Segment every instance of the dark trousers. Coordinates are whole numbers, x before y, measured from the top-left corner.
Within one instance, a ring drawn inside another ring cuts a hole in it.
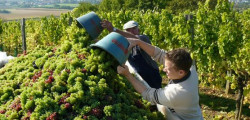
[[[138,54],[134,55],[130,55],[128,59],[128,60],[130,64],[141,77],[148,83],[150,87],[155,88],[161,88],[162,79],[159,72],[159,69],[155,69],[146,62],[141,54]]]

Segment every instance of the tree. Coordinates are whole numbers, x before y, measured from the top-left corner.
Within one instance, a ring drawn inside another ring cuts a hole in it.
[[[2,23],[2,19],[0,19],[0,32],[1,34],[1,29]]]
[[[111,10],[111,5],[110,7],[111,0],[103,0],[99,5],[99,9],[102,11],[106,11]]]
[[[122,7],[123,9],[124,2],[125,4],[124,0],[103,0],[99,5],[99,9],[102,11],[116,11],[121,9]]]
[[[138,8],[141,9],[147,10],[148,9],[153,9],[154,7],[153,0],[139,0],[139,3]]]
[[[123,8],[124,2],[124,0],[111,0],[111,4],[109,5],[111,5],[111,9],[114,10],[121,10],[119,9]]]
[[[197,9],[198,7],[198,2],[204,2],[204,0],[187,0],[189,1],[183,0],[173,0],[169,2],[168,1],[166,8],[173,11],[173,12],[177,14],[178,13],[183,12],[187,10],[192,10],[190,11]]]
[[[79,9],[76,9],[75,13],[73,13],[77,16],[80,16],[81,14],[86,12],[87,11],[98,11],[98,9],[97,5],[92,4],[87,2],[81,2],[77,8]]]
[[[197,9],[198,9],[198,4],[199,2],[204,3],[205,3],[206,0],[187,0],[189,1],[183,0],[172,0],[168,2],[167,1],[165,8],[170,10],[174,12],[173,13],[177,14],[181,12],[183,12],[187,10],[193,11]],[[209,8],[214,9],[215,9],[216,3],[217,5],[217,0],[209,0]],[[162,4],[161,2],[160,4]]]
[[[167,3],[171,0],[153,0],[153,4],[155,8],[161,9],[165,9],[167,5]]]
[[[126,2],[125,2],[123,7],[126,9],[138,9],[138,4],[139,0],[126,0]]]
[[[170,10],[177,14],[181,12],[183,12],[187,10],[191,10],[192,11],[198,9],[198,3],[200,2],[204,3],[206,1],[204,0],[188,0],[190,1],[182,0],[125,0],[103,0],[96,6],[98,7],[100,11],[118,11],[122,9],[126,10],[128,9],[132,10],[130,9],[148,10],[148,9],[153,10],[169,9]],[[210,0],[209,4],[210,8],[214,9],[216,4],[217,4],[217,0]]]

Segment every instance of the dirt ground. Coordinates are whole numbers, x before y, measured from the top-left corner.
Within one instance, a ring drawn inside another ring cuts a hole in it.
[[[1,13],[0,14],[0,19],[9,20],[19,19],[24,18],[33,18],[47,16],[53,15],[56,16],[60,16],[61,13],[66,13],[71,11],[69,10],[58,9],[54,9],[38,8],[23,8],[18,9],[6,9],[12,13],[7,14]]]
[[[235,115],[236,103],[237,93],[235,93],[225,94],[225,91],[223,90],[207,88],[208,87],[200,87],[200,103],[203,114],[204,119],[207,120],[231,120],[235,119]],[[250,102],[249,101],[249,97],[244,97],[244,104],[243,104],[241,120],[250,120],[250,115],[249,110],[250,112],[250,105],[249,107]]]

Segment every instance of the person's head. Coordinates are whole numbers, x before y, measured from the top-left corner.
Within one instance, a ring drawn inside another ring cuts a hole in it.
[[[138,23],[132,20],[130,21],[128,21],[128,22],[124,24],[123,29],[126,31],[131,33],[135,35],[139,35],[139,31],[140,32],[138,27]]]
[[[167,52],[165,58],[165,68],[162,70],[165,72],[169,79],[180,79],[184,77],[189,71],[192,64],[192,60],[190,54],[184,49],[174,49],[174,50]]]

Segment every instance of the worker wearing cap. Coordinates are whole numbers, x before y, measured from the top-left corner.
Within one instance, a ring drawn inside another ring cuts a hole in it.
[[[128,62],[126,62],[126,64],[129,68],[129,71],[135,74],[137,79],[139,80],[145,85],[149,87],[156,88],[156,89],[161,88],[162,83],[162,79],[160,75],[158,66],[156,62],[143,50],[138,46],[136,46],[132,48],[131,53],[128,58]],[[102,26],[102,27],[107,28],[108,31],[111,32],[116,32],[128,38],[138,38],[143,41],[147,43],[151,44],[151,43],[149,39],[146,35],[140,35],[140,31],[138,27],[139,26],[138,23],[132,20],[124,24],[123,29],[124,31],[117,29],[114,27],[112,25],[109,21],[105,20],[101,22]],[[164,114],[165,114],[164,111],[160,110],[159,109],[163,109],[161,106],[157,105],[159,112],[160,111]],[[146,80],[146,84],[145,82]]]
[[[162,79],[160,75],[158,66],[156,62],[143,50],[138,46],[135,46],[132,50],[130,55],[128,59],[129,64],[133,67],[138,74],[148,83],[150,87],[155,88],[161,88]],[[133,34],[139,37],[139,39],[147,43],[151,44],[150,40],[149,39],[146,35],[139,35],[139,32],[138,23],[134,21],[128,21],[128,22],[124,24],[123,29],[128,32]]]
[[[142,79],[146,81],[149,86],[153,88],[161,88],[162,79],[160,75],[158,66],[157,64],[146,52],[139,48],[139,46],[134,46],[136,47],[132,48],[131,54],[129,56],[128,60],[130,64],[134,69],[142,78]],[[108,30],[110,32],[115,32],[119,33],[124,36],[128,38],[138,38],[143,41],[147,43],[151,44],[150,40],[149,39],[146,35],[140,35],[140,31],[138,27],[138,23],[134,21],[128,21],[128,22],[124,24],[123,28],[126,32],[120,30],[115,28],[109,21],[105,20],[101,22],[102,26]]]

